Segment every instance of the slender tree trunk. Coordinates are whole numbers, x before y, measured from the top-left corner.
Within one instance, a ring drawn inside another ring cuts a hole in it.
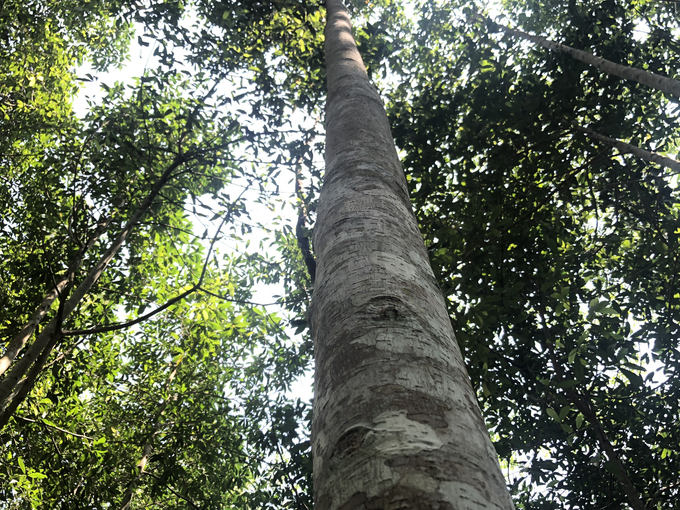
[[[51,353],[53,348],[61,341],[63,335],[60,331],[56,331],[50,338],[48,343],[39,356],[26,375],[14,388],[12,394],[0,404],[0,430],[2,430],[19,406],[27,396],[41,372]]]
[[[564,393],[569,401],[581,412],[590,425],[602,450],[606,453],[608,460],[614,467],[614,475],[628,499],[630,506],[633,510],[648,510],[629,476],[625,466],[621,460],[619,454],[609,440],[600,420],[593,409],[591,399],[586,395],[582,395],[576,390],[569,388],[564,388]],[[564,382],[568,380],[562,368],[562,364],[556,355],[554,342],[551,340],[550,329],[547,325],[545,306],[540,314],[546,344],[549,348],[551,361],[559,382]],[[556,395],[552,395],[556,402],[560,401]]]
[[[540,36],[533,35],[496,23],[480,14],[475,17],[480,21],[491,23],[500,30],[510,35],[532,42],[552,51],[563,52],[577,60],[593,66],[602,71],[620,78],[633,81],[680,98],[680,81],[637,68],[618,64],[603,58],[595,56],[585,51],[580,50],[552,41]]]
[[[152,447],[151,443],[147,443],[144,447],[142,457],[136,467],[139,469],[138,473],[132,481],[128,485],[122,499],[120,510],[130,510],[132,507],[132,501],[134,493],[145,472],[145,469],[152,451]]]
[[[641,499],[637,489],[628,474],[626,467],[621,460],[620,456],[610,441],[599,419],[591,406],[587,397],[582,397],[572,390],[568,389],[565,392],[572,402],[590,423],[600,446],[606,454],[609,461],[614,467],[614,473],[616,478],[627,497],[630,505],[635,510],[647,510],[647,507]]]
[[[58,322],[66,319],[78,305],[97,281],[109,263],[122,246],[129,235],[173,174],[176,169],[186,162],[189,158],[185,155],[176,157],[174,162],[168,166],[153,188],[114,240],[109,248],[74,291],[63,306],[63,316],[54,318],[50,320],[21,358],[15,362],[0,383],[0,408],[4,410],[17,407],[20,402],[10,402],[10,397],[21,380],[28,372],[34,362],[39,359],[47,359],[43,354],[46,350],[50,351],[56,344],[53,340],[54,335],[62,336],[61,327],[57,328]],[[30,386],[17,393],[11,400],[15,400],[17,395],[25,395],[31,390]],[[2,422],[7,423],[8,417],[4,417]]]
[[[380,97],[369,81],[352,36],[348,14],[340,0],[327,0],[326,56],[328,91],[326,118],[326,170],[313,241],[318,265],[310,320],[316,355],[313,442],[315,503],[317,510],[392,509],[508,510],[513,508],[497,459],[480,413],[449,318],[413,214],[406,183]]]
[[[130,510],[132,507],[132,501],[135,490],[145,474],[145,470],[153,449],[153,440],[158,431],[162,417],[168,405],[170,398],[170,388],[173,381],[177,374],[178,368],[185,357],[180,357],[175,363],[165,383],[165,398],[156,411],[155,416],[146,440],[146,443],[143,449],[142,457],[136,466],[139,470],[136,476],[128,485],[122,499],[121,503],[120,510]]]
[[[85,246],[82,247],[69,267],[66,276],[56,284],[56,286],[47,293],[42,302],[32,315],[29,320],[24,326],[12,339],[0,360],[0,376],[4,373],[25,345],[39,324],[43,319],[57,298],[74,279],[82,263],[83,257],[99,238],[104,233],[116,214],[112,213],[99,221],[97,227]]]
[[[69,275],[57,283],[57,285],[46,294],[42,302],[34,312],[21,330],[13,337],[0,360],[0,376],[4,373],[14,360],[18,354],[23,348],[39,324],[45,316],[57,298],[63,291],[69,283],[72,272],[69,268]]]
[[[655,163],[673,170],[680,173],[680,161],[667,157],[657,153],[646,150],[636,146],[601,134],[589,128],[574,125],[574,129],[587,135],[591,138],[608,144],[616,148],[623,153],[629,153],[646,161]]]

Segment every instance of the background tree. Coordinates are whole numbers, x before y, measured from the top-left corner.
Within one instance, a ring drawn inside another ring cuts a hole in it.
[[[304,437],[298,435],[298,421],[308,413],[305,404],[288,400],[282,393],[307,361],[309,345],[286,338],[281,318],[251,302],[254,281],[278,281],[280,263],[244,248],[225,255],[221,242],[245,243],[241,237],[257,226],[245,208],[247,190],[255,190],[265,203],[271,174],[280,169],[284,132],[303,132],[273,120],[256,132],[250,127],[255,119],[276,119],[281,105],[258,103],[264,88],[241,87],[253,111],[238,111],[234,90],[217,91],[219,80],[242,80],[255,74],[265,51],[272,51],[281,32],[300,12],[294,6],[263,6],[259,13],[234,4],[234,22],[244,30],[231,31],[223,16],[195,20],[211,28],[210,33],[186,25],[178,6],[92,4],[75,9],[83,15],[71,16],[67,4],[42,7],[29,4],[12,8],[29,14],[5,17],[6,48],[18,48],[27,32],[26,61],[46,66],[58,84],[36,79],[43,96],[22,91],[26,100],[19,105],[14,82],[6,82],[6,151],[2,154],[9,173],[2,189],[2,328],[9,341],[30,322],[32,329],[6,359],[2,421],[2,498],[10,508],[57,507],[165,506],[308,506]],[[90,56],[101,69],[117,61],[114,48],[127,47],[132,20],[137,20],[140,43],[172,33],[155,48],[160,64],[132,84],[101,84],[106,93],[101,103],[91,102],[87,117],[78,120],[69,105],[75,81],[71,66]],[[223,64],[191,73],[191,61],[211,58]],[[57,58],[41,62],[40,48],[53,39]],[[74,33],[103,38],[101,60],[92,41],[72,37]],[[33,10],[42,14],[43,31],[28,28]],[[281,232],[275,243],[285,245],[292,235]],[[220,47],[210,46],[218,32],[224,32]],[[7,65],[23,69],[14,52]],[[256,40],[269,30],[274,34],[266,43]],[[249,145],[249,151],[236,151],[237,144]],[[55,119],[49,126],[40,125],[46,117]],[[21,119],[23,109],[36,115]],[[313,29],[315,19],[303,19]],[[41,110],[43,102],[56,110]]]
[[[672,154],[677,145],[677,101],[652,90],[602,73],[563,55],[528,47],[488,27],[471,25],[461,12],[433,2],[420,5],[425,11],[412,49],[397,61],[409,79],[397,88],[390,111],[397,143],[406,151],[405,166],[432,261],[447,294],[455,330],[463,347],[501,458],[506,457],[519,508],[572,508],[595,507],[672,508],[677,496],[677,460],[672,452],[676,434],[678,306],[676,297],[678,201],[676,172],[624,154],[583,134],[585,128],[635,146]],[[677,52],[670,34],[678,24],[672,10],[660,4],[521,2],[507,5],[511,24],[614,61],[664,74],[677,67]],[[649,33],[641,37],[636,28],[646,27]]]

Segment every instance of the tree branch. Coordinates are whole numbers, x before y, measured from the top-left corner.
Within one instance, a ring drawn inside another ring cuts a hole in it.
[[[485,23],[492,28],[496,28],[510,35],[532,42],[544,48],[554,51],[564,53],[579,61],[593,66],[599,70],[626,80],[630,80],[674,96],[680,97],[680,81],[637,68],[618,64],[585,51],[579,50],[566,45],[554,42],[543,37],[529,34],[497,23],[477,12],[472,16],[475,20]]]
[[[125,329],[145,321],[170,307],[200,289],[207,271],[207,266],[216,241],[224,225],[232,217],[233,207],[230,207],[221,222],[212,240],[204,261],[199,279],[192,287],[179,295],[172,298],[162,305],[154,310],[128,322],[79,330],[63,330],[63,336],[75,336],[95,334]],[[232,206],[240,200],[249,187],[246,187],[232,205]]]
[[[680,172],[680,161],[661,155],[661,154],[649,151],[628,143],[603,135],[589,128],[576,125],[572,125],[574,129],[583,133],[591,138],[608,144],[613,146],[623,153],[630,153],[646,161],[656,163],[660,165],[671,169]]]

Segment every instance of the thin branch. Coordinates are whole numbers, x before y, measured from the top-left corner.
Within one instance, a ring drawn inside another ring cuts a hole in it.
[[[149,457],[151,455],[152,447],[150,443],[147,443],[144,448],[142,457],[136,467],[139,467],[139,472],[128,485],[121,501],[121,510],[129,510],[131,507],[132,497],[139,481],[142,477]]]
[[[311,248],[310,237],[306,234],[308,218],[308,204],[302,192],[302,179],[301,172],[304,155],[302,151],[295,163],[294,169],[295,177],[295,191],[299,204],[298,218],[295,229],[298,247],[305,263],[312,284],[314,283],[316,275],[316,261]],[[309,147],[314,140],[316,135],[312,130],[302,145],[302,148]],[[319,123],[318,117],[315,122],[314,127]]]
[[[474,13],[473,18],[478,21],[485,23],[510,35],[532,42],[546,49],[567,54],[576,60],[593,66],[599,70],[611,75],[627,80],[631,80],[654,89],[676,96],[680,98],[680,81],[637,68],[623,65],[596,56],[591,53],[573,48],[569,46],[552,41],[540,36],[532,35],[497,23],[479,13]]]
[[[124,323],[120,323],[107,326],[88,328],[90,329],[72,330],[64,330],[63,335],[67,337],[70,336],[75,336],[88,335],[120,330],[128,328],[145,321],[150,318],[165,310],[174,304],[180,301],[197,290],[197,286],[195,285],[181,294],[170,299],[166,303],[150,312],[138,317],[135,319]]]
[[[285,304],[289,304],[301,302],[307,300],[304,298],[295,299],[289,300],[281,300],[273,302],[267,303],[259,303],[247,300],[236,299],[212,292],[202,287],[197,290],[214,297],[225,301],[248,305],[264,307]]]
[[[42,420],[35,420],[20,416],[16,418],[24,421],[38,424],[45,427],[59,431],[66,434],[80,438],[86,439],[91,441],[95,441],[95,438],[72,432],[68,430],[59,427],[55,425],[51,425],[46,423]]]
[[[122,499],[121,506],[121,510],[127,510],[131,508],[132,497],[135,489],[145,473],[146,466],[153,450],[152,442],[155,435],[158,433],[159,421],[167,406],[170,399],[166,397],[163,402],[157,407],[156,414],[151,425],[151,430],[147,436],[146,443],[143,449],[143,454],[142,458],[137,465],[139,472],[135,477],[128,485]],[[179,366],[185,358],[181,357],[174,363],[174,365],[166,380],[165,387],[166,394],[168,394],[170,386],[172,382],[177,374]]]
[[[199,510],[199,507],[191,500],[181,494],[168,485],[164,487],[174,495],[189,504],[193,508]],[[153,478],[160,481],[160,478],[152,473],[145,471],[142,474]]]
[[[579,410],[592,426],[600,447],[606,452],[608,459],[615,467],[614,475],[627,497],[631,507],[635,510],[648,510],[641,499],[637,489],[630,478],[626,469],[618,453],[608,438],[600,420],[592,408],[591,398],[571,388],[564,388],[564,392],[572,404]],[[554,344],[549,337],[549,328],[543,311],[538,310],[543,327],[543,332],[552,364],[558,379],[562,382],[567,380],[563,371],[561,362],[557,358]],[[545,311],[545,304],[540,307]]]
[[[63,336],[75,336],[95,334],[125,329],[145,321],[170,307],[198,290],[202,284],[206,274],[208,265],[214,246],[225,223],[231,218],[234,204],[238,203],[248,188],[245,188],[229,209],[223,218],[216,232],[211,241],[209,249],[204,260],[201,273],[197,283],[187,290],[179,295],[172,298],[159,307],[133,320],[122,323],[79,330],[63,330]]]
[[[628,143],[603,135],[589,128],[576,125],[573,125],[574,129],[587,135],[591,138],[608,144],[613,146],[623,153],[630,153],[646,161],[656,163],[660,165],[671,169],[680,172],[680,161],[661,155],[661,154],[649,151]]]

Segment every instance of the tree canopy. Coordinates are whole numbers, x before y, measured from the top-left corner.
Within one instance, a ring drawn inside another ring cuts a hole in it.
[[[313,287],[313,248],[309,243],[321,176],[324,92],[323,1],[283,0],[192,2],[56,1],[5,2],[0,9],[0,269],[0,427],[0,508],[310,508],[309,404],[288,392],[293,381],[307,370],[313,353],[306,331],[306,310]],[[537,36],[622,65],[678,80],[680,19],[675,3],[643,0],[503,1],[489,6],[434,0],[354,2],[351,6],[359,49],[387,106],[418,220],[478,397],[518,509],[634,508],[671,509],[680,496],[680,379],[680,254],[680,197],[677,166],[679,97],[604,71],[518,34]],[[130,82],[103,81],[99,74],[126,64],[133,41],[154,51],[142,75]],[[82,116],[73,107],[83,82],[101,84]]]

